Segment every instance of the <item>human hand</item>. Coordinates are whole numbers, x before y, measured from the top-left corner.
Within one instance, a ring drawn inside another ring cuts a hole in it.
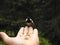
[[[6,34],[4,32],[0,32],[0,37],[2,38],[6,45],[39,45],[39,44],[38,31],[37,29],[33,29],[32,27],[26,27],[28,26],[24,27],[21,27],[16,37],[10,37]]]

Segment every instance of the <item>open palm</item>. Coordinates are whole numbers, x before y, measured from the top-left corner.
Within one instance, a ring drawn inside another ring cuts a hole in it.
[[[10,37],[6,34],[4,32],[0,32],[0,37],[2,38],[6,45],[39,45],[39,44],[38,31],[37,29],[33,29],[32,27],[26,27],[28,26],[24,27],[21,27],[16,37]]]

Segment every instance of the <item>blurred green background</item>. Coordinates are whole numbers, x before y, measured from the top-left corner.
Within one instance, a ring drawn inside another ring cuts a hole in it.
[[[37,29],[38,29],[39,33],[39,37],[41,45],[59,45],[60,43],[60,1],[58,0],[0,0],[0,31],[2,31],[8,34],[10,37],[15,36],[16,36],[16,35],[22,25],[23,27],[24,25],[25,22],[24,22],[27,17],[28,17],[32,18],[35,24]],[[0,45],[4,45],[4,43],[0,38]]]

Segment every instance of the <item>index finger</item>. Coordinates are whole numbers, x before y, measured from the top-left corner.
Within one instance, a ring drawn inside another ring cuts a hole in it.
[[[24,31],[24,27],[21,27],[17,35],[19,35],[17,36],[23,35]]]

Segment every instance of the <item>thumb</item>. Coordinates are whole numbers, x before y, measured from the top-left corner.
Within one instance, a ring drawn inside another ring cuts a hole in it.
[[[2,32],[0,32],[0,37],[4,40],[2,41],[7,42],[9,37],[8,36],[6,33]]]

